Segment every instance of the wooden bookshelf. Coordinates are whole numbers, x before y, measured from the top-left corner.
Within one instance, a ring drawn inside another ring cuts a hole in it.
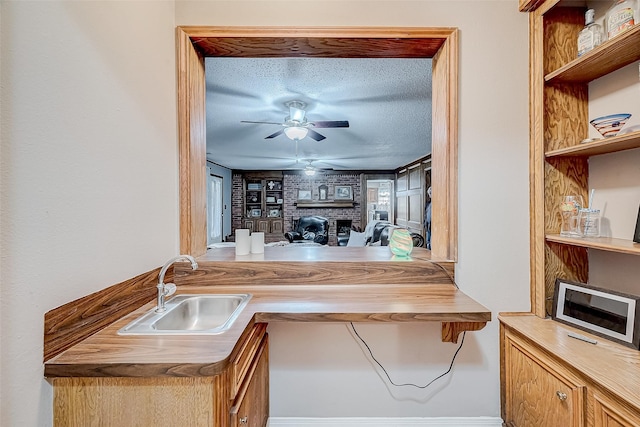
[[[584,55],[570,62],[545,76],[545,81],[550,84],[557,83],[587,83],[621,68],[634,62],[640,59],[640,25],[636,25],[635,28],[628,30],[612,39],[605,42],[596,48]]]

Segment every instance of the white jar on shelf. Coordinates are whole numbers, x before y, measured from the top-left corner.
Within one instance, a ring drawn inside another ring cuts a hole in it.
[[[637,0],[617,0],[611,8],[607,12],[605,18],[605,23],[608,39],[610,39],[618,35],[638,23],[638,16]]]

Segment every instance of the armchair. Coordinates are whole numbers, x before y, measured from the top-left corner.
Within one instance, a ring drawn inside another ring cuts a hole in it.
[[[387,221],[375,221],[368,224],[365,230],[365,245],[373,245],[388,246],[391,230],[393,225]],[[417,233],[412,232],[411,235],[414,247],[423,247],[425,243],[423,236]]]
[[[324,245],[328,244],[328,239],[329,223],[328,219],[320,216],[304,216],[299,218],[294,224],[294,230],[285,232],[286,239],[291,243],[297,242],[312,241]]]

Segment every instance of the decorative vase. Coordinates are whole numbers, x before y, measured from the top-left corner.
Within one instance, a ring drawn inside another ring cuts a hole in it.
[[[393,254],[400,257],[408,257],[412,251],[413,247],[413,240],[408,230],[400,228],[394,228],[392,231],[388,246]]]

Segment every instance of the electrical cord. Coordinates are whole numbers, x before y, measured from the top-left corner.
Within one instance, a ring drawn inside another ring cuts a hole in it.
[[[414,387],[420,389],[425,389],[439,379],[445,376],[450,373],[453,367],[455,360],[463,345],[466,331],[463,332],[461,341],[459,345],[452,358],[451,362],[447,371],[438,376],[425,385],[421,386],[413,383],[408,383],[396,384],[391,378],[387,371],[384,367],[375,357],[370,347],[366,342],[359,334],[355,328],[353,322],[349,322],[353,331],[357,337],[364,345],[367,349],[372,359],[382,370],[391,384],[396,387],[404,387],[409,386]]]
[[[408,383],[398,384],[393,381],[385,368],[375,357],[370,347],[357,331],[352,321],[350,323],[351,327],[355,335],[364,345],[368,351],[372,360],[380,367],[391,384],[396,387],[414,387],[420,389],[425,389],[438,380],[449,374],[453,367],[455,360],[463,345],[466,333],[466,331],[463,331],[460,343],[453,356],[448,369],[443,373],[435,378],[425,385],[421,386],[413,383]],[[446,268],[438,263],[430,260],[424,259],[442,270],[456,288],[456,289],[460,289],[454,278]]]

